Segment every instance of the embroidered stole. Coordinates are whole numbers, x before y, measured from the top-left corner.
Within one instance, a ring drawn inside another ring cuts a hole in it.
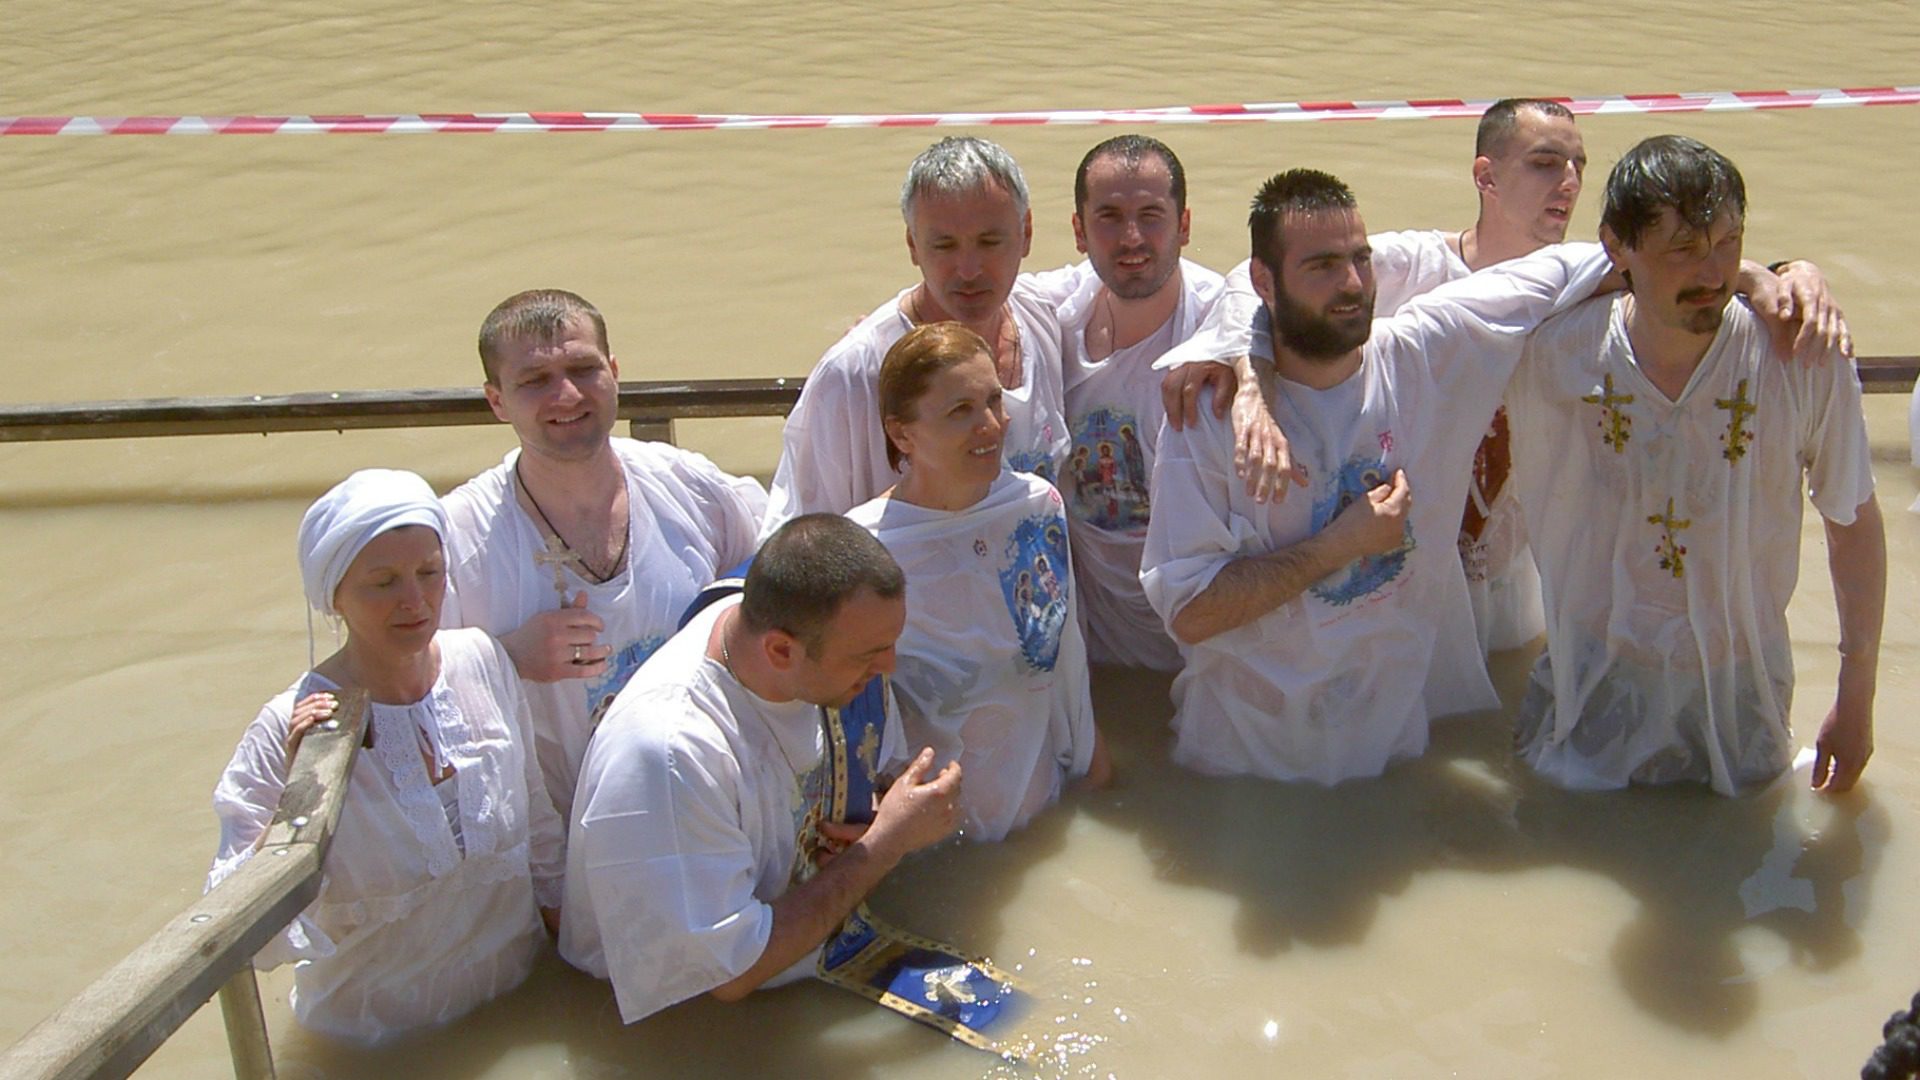
[[[1016,1061],[1031,1059],[1036,1045],[1022,1034],[1024,1018],[1031,1012],[1032,996],[1009,975],[982,958],[965,955],[947,945],[894,928],[872,915],[863,902],[822,946],[815,976],[947,1034],[957,1041]],[[870,823],[874,815],[878,751],[885,728],[890,685],[884,676],[875,676],[852,703],[841,709],[821,708],[824,743],[821,785],[798,777],[803,790],[822,791],[822,806],[804,812],[794,884],[811,875],[820,834],[813,822]],[[718,600],[743,590],[745,563],[700,592],[680,621],[683,628],[698,612]]]
[[[816,976],[941,1031],[968,1045],[1017,1060],[1028,1058],[1034,1050],[1031,1040],[1020,1038],[1023,1018],[1031,1011],[1032,996],[1009,975],[984,959],[963,954],[947,945],[897,929],[875,917],[862,903],[822,947]],[[836,822],[865,823],[873,820],[874,767],[891,687],[884,676],[876,676],[850,706],[826,710],[826,752],[822,766],[830,771],[823,817]]]

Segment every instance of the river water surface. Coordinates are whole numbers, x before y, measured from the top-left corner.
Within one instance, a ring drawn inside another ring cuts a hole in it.
[[[1504,715],[1446,722],[1425,760],[1331,790],[1195,778],[1166,764],[1165,679],[1099,671],[1094,696],[1123,777],[1110,792],[1069,801],[1006,844],[939,852],[903,869],[874,901],[894,921],[1016,965],[1042,996],[1043,1076],[1850,1076],[1920,980],[1912,891],[1918,874],[1920,517],[1905,446],[1905,398],[1867,401],[1892,561],[1874,764],[1852,797],[1809,796],[1803,770],[1770,792],[1734,801],[1683,789],[1572,796],[1535,785],[1510,759]],[[578,290],[604,308],[626,378],[799,375],[851,323],[912,278],[894,199],[906,162],[932,138],[926,129],[455,137],[8,139],[0,142],[0,307],[10,402],[474,384],[477,322],[505,294],[548,284]],[[887,112],[1911,85],[1920,27],[1908,2],[1607,4],[1123,5],[708,3],[245,4],[7,0],[0,10],[0,115],[534,111]],[[444,490],[499,459],[511,435],[493,428],[0,446],[0,934],[0,1041],[14,1039],[197,895],[215,840],[209,792],[247,719],[307,660],[293,533],[306,503],[356,466],[411,466]],[[524,988],[451,1028],[377,1053],[346,1052],[292,1026],[284,970],[262,978],[282,1077],[982,1076],[1013,1070],[821,985],[769,992],[733,1008],[700,1001],[623,1029],[607,988],[549,959]],[[1920,354],[1909,306],[1920,109],[1883,108],[1581,120],[1593,164],[1573,235],[1591,237],[1601,178],[1625,147],[1661,130],[1695,134],[1740,163],[1749,184],[1748,253],[1813,258],[1828,271],[1864,354]],[[1309,164],[1348,179],[1372,228],[1465,227],[1473,218],[1470,121],[1164,127],[1190,171],[1194,257],[1222,269],[1245,255],[1245,200],[1268,173]],[[1071,170],[1100,128],[998,128],[1035,187],[1034,269],[1071,259]],[[1793,622],[1800,681],[1794,723],[1809,738],[1832,700],[1837,635],[1818,519],[1809,514]],[[770,420],[681,424],[682,440],[736,471],[771,473],[779,426]],[[208,1078],[228,1069],[217,1010],[203,1010],[141,1075]],[[1510,702],[1528,657],[1497,664]]]

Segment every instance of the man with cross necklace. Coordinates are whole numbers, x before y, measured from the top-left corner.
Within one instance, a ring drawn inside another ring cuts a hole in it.
[[[487,398],[496,416],[512,425],[520,446],[502,462],[449,494],[449,593],[442,620],[451,626],[479,626],[502,640],[527,686],[538,756],[555,808],[568,820],[580,763],[597,720],[634,671],[674,631],[678,615],[704,585],[752,554],[766,495],[757,480],[729,476],[701,455],[665,445],[611,437],[617,409],[618,364],[608,347],[604,318],[588,301],[558,289],[517,293],[496,307],[482,326],[479,342]]]

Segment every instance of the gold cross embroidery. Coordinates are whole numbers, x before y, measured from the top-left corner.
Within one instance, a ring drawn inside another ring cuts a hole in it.
[[[1601,406],[1605,412],[1605,419],[1602,423],[1602,440],[1617,453],[1622,453],[1631,436],[1632,418],[1620,408],[1636,400],[1633,394],[1616,394],[1612,373],[1604,375],[1602,393],[1583,396],[1581,400],[1587,403]]]
[[[1729,411],[1728,427],[1723,437],[1723,456],[1730,464],[1735,463],[1743,457],[1754,436],[1753,431],[1746,426],[1746,419],[1756,413],[1757,407],[1746,398],[1749,380],[1743,378],[1737,383],[1736,394],[1733,398],[1716,399],[1715,407]]]
[[[1674,501],[1670,496],[1664,514],[1649,515],[1645,520],[1651,524],[1660,526],[1664,532],[1654,551],[1660,556],[1659,566],[1664,570],[1668,570],[1675,579],[1684,577],[1684,558],[1688,549],[1678,541],[1677,533],[1689,527],[1691,523],[1690,519],[1679,519],[1674,516]]]

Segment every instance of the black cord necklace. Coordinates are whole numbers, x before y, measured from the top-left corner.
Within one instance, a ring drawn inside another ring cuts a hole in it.
[[[617,575],[624,563],[630,545],[631,531],[631,515],[622,534],[622,543],[607,572],[603,573],[594,567],[582,553],[572,548],[554,525],[528,487],[520,470],[520,462],[517,458],[514,464],[514,474],[517,486],[533,508],[548,532],[566,551],[568,559],[577,564],[583,575],[597,584],[604,583]]]

